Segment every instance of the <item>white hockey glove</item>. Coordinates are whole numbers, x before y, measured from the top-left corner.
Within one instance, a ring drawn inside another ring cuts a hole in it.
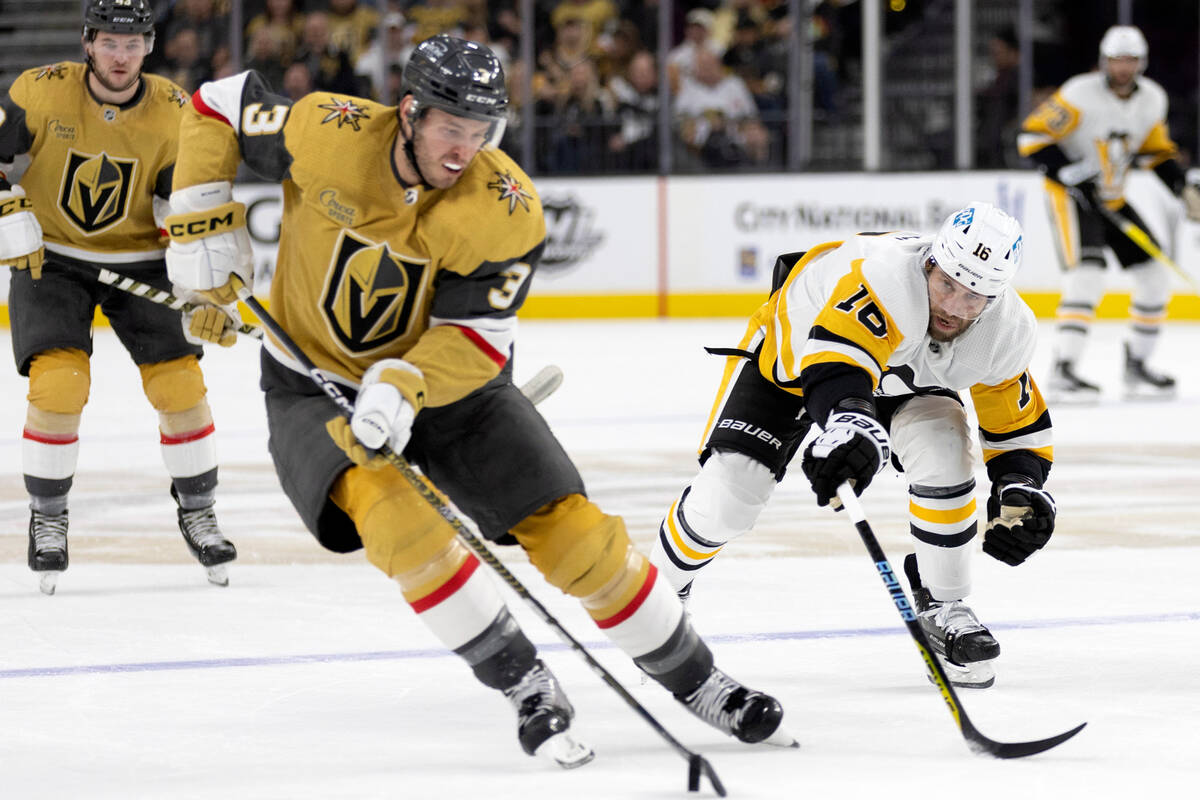
[[[29,269],[32,278],[37,281],[41,278],[44,253],[42,229],[33,211],[33,205],[20,185],[14,185],[0,193],[0,266],[7,266],[19,269]]]
[[[383,462],[368,451],[378,450],[386,444],[393,452],[402,453],[408,442],[415,417],[424,405],[426,393],[423,375],[418,368],[401,359],[385,359],[374,364],[364,373],[354,412],[348,424],[344,418],[338,417],[327,423],[327,430],[335,442],[354,463],[375,468]]]
[[[236,301],[236,286],[231,279],[236,275],[247,286],[252,286],[253,270],[253,255],[245,218],[245,204],[232,201],[232,188],[230,182],[223,181],[196,185],[173,192],[171,198],[172,214],[164,219],[170,241],[166,255],[168,274],[174,284],[202,294],[216,305],[230,305]]]
[[[841,505],[836,496],[838,486],[849,480],[856,494],[860,496],[876,474],[882,470],[890,458],[890,440],[883,426],[870,415],[849,411],[831,413],[822,433],[811,442],[804,454],[802,468],[817,496],[819,506],[824,506],[833,501],[833,510],[839,510]]]
[[[1064,185],[1074,187],[1089,181],[1093,182],[1100,174],[1099,165],[1089,160],[1082,160],[1064,165],[1058,170],[1055,179]]]
[[[243,324],[236,305],[218,306],[204,304],[184,313],[181,318],[184,335],[188,342],[199,345],[216,344],[225,347],[233,346],[237,340],[237,330]]]
[[[1200,222],[1200,184],[1194,183],[1188,183],[1183,188],[1181,194],[1181,198],[1183,202],[1186,215],[1189,220],[1195,222]]]
[[[989,523],[985,534],[983,548],[984,552],[1011,566],[1019,565],[1048,542],[1054,530],[1057,505],[1051,495],[1043,489],[1036,487],[1031,479],[1022,475],[1010,474],[1002,476],[994,485],[988,504]]]

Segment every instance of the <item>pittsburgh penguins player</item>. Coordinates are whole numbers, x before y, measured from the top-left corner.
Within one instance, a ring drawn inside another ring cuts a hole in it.
[[[542,208],[528,177],[494,144],[502,133],[507,103],[504,75],[496,57],[484,46],[439,34],[416,47],[403,73],[403,99],[397,108],[323,91],[292,102],[272,92],[254,71],[201,85],[186,115],[171,201],[169,271],[175,281],[227,303],[236,283],[252,281],[243,206],[231,200],[230,185],[240,159],[264,178],[282,182],[284,203],[277,267],[270,288],[271,314],[329,378],[357,394],[355,414],[348,422],[277,342],[268,339],[261,359],[272,455],[282,486],[319,544],[338,553],[364,549],[368,560],[398,583],[406,601],[441,642],[461,656],[481,683],[503,693],[517,710],[519,743],[527,754],[547,753],[566,768],[588,762],[593,753],[569,733],[574,710],[554,677],[508,611],[492,577],[438,513],[372,449],[385,444],[414,463],[493,541],[519,544],[550,584],[577,598],[609,638],[698,717],[745,742],[794,742],[779,729],[783,712],[777,700],[743,686],[714,667],[712,653],[691,627],[673,590],[631,543],[623,522],[588,501],[578,472],[540,415],[511,382],[516,320],[547,235]]]
[[[750,530],[814,423],[819,429],[804,451],[801,465],[821,505],[837,507],[836,488],[847,479],[859,495],[891,458],[908,479],[910,531],[915,552],[904,559],[922,625],[956,686],[992,686],[999,645],[964,601],[972,589],[971,558],[976,531],[976,488],[970,429],[959,391],[969,390],[977,414],[984,461],[991,484],[983,551],[1015,567],[1047,543],[1054,527],[1055,503],[1043,488],[1052,460],[1050,416],[1029,371],[1037,331],[1033,314],[1009,284],[1022,259],[1020,223],[989,203],[974,202],[947,218],[934,238],[910,233],[865,234],[779,257],[771,298],[751,317],[746,335],[728,361],[700,451],[701,470],[668,509],[651,557],[685,599],[698,573],[730,541]]]
[[[1017,141],[1020,153],[1031,158],[1045,173],[1045,185],[1056,244],[1065,271],[1056,332],[1054,373],[1047,391],[1063,400],[1095,400],[1102,387],[1079,376],[1077,369],[1105,282],[1105,247],[1133,278],[1129,333],[1124,345],[1124,381],[1126,394],[1137,396],[1171,395],[1175,390],[1175,379],[1146,367],[1160,336],[1170,292],[1170,272],[1096,210],[1102,205],[1148,232],[1147,225],[1123,197],[1130,168],[1151,168],[1183,202],[1188,219],[1200,220],[1200,186],[1188,182],[1166,124],[1167,95],[1160,85],[1142,74],[1147,66],[1147,42],[1137,27],[1118,25],[1107,30],[1099,46],[1099,70],[1070,78],[1025,120]]]
[[[42,574],[42,590],[52,595],[59,574],[68,567],[68,496],[76,466],[81,414],[89,395],[92,315],[98,305],[141,372],[143,392],[158,413],[162,453],[178,508],[178,525],[188,547],[218,586],[228,584],[227,566],[237,551],[219,530],[213,508],[218,473],[211,415],[198,359],[203,341],[232,344],[234,319],[212,305],[185,316],[182,330],[178,312],[98,283],[97,271],[101,266],[169,291],[155,204],[166,208],[178,140],[177,129],[188,97],[178,86],[160,77],[140,73],[153,44],[153,14],[147,0],[88,0],[82,29],[86,63],[59,63],[25,71],[0,100],[0,162],[11,163],[17,154],[28,154],[31,161],[18,186],[0,176],[0,263],[13,268],[9,295],[14,356],[19,374],[29,377],[28,406],[23,435],[23,476],[31,501],[28,556],[30,568]]]

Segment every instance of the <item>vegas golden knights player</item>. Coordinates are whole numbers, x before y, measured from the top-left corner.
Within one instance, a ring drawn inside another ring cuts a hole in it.
[[[1147,368],[1165,321],[1171,278],[1168,268],[1153,259],[1098,210],[1101,206],[1147,231],[1145,223],[1125,199],[1125,182],[1132,167],[1150,168],[1183,202],[1188,219],[1200,220],[1200,186],[1188,182],[1166,124],[1167,94],[1159,84],[1144,76],[1148,50],[1146,40],[1136,27],[1120,25],[1108,29],[1099,46],[1099,70],[1070,78],[1025,120],[1018,141],[1019,153],[1032,159],[1045,174],[1045,187],[1057,251],[1065,271],[1055,342],[1054,371],[1048,389],[1061,399],[1096,399],[1102,387],[1081,378],[1076,370],[1105,285],[1106,247],[1133,280],[1129,333],[1124,345],[1126,394],[1154,396],[1174,393],[1175,379]]]
[[[964,601],[972,589],[971,567],[977,523],[972,432],[959,392],[970,390],[991,489],[983,551],[1008,564],[1019,565],[1047,542],[1054,528],[1055,504],[1043,487],[1052,461],[1050,416],[1028,369],[1036,344],[1036,319],[1009,283],[1020,265],[1023,245],[1020,223],[996,207],[977,201],[949,216],[935,238],[909,233],[864,234],[779,257],[772,296],[751,318],[744,338],[729,360],[703,440],[700,472],[668,509],[651,557],[683,597],[701,571],[729,542],[750,531],[814,422],[822,429],[805,450],[801,465],[821,505],[837,505],[836,488],[849,479],[859,495],[892,458],[908,480],[910,533],[915,553],[904,559],[921,623],[953,684],[979,689],[992,685],[999,644]]]
[[[259,175],[282,183],[284,203],[277,267],[270,289],[271,313],[329,378],[357,393],[356,412],[347,422],[287,352],[267,337],[260,381],[266,393],[271,452],[282,485],[306,525],[323,547],[342,553],[363,548],[369,561],[398,583],[406,601],[441,642],[463,657],[481,683],[503,693],[517,709],[519,742],[527,754],[543,752],[567,767],[588,761],[592,752],[569,735],[573,707],[505,606],[491,575],[432,507],[371,449],[386,444],[414,463],[495,542],[519,544],[549,583],[579,600],[600,629],[698,717],[743,741],[794,744],[780,729],[782,710],[777,700],[743,686],[717,669],[670,587],[632,543],[621,518],[606,514],[586,498],[582,479],[541,416],[511,382],[516,313],[526,296],[547,235],[540,201],[526,174],[494,144],[502,132],[507,103],[503,70],[488,48],[441,34],[421,42],[404,68],[402,103],[391,108],[363,99],[317,91],[293,102],[272,92],[253,71],[201,85],[183,122],[169,222],[168,268],[173,281],[227,302],[233,283],[252,280],[242,205],[231,200],[230,185],[240,158]]]
[[[232,319],[211,305],[185,318],[186,334],[176,312],[98,283],[99,265],[169,291],[154,204],[166,206],[177,146],[179,121],[188,98],[178,85],[140,71],[153,43],[153,17],[147,0],[90,0],[85,12],[83,42],[87,63],[61,63],[24,71],[0,102],[0,163],[26,153],[31,161],[18,186],[0,183],[0,263],[11,266],[10,307],[14,356],[19,373],[29,378],[28,407],[23,436],[24,480],[31,499],[28,565],[42,574],[42,590],[52,594],[58,575],[68,567],[67,501],[77,461],[79,423],[90,389],[91,324],[99,305],[140,371],[144,393],[158,413],[162,453],[178,508],[178,524],[188,547],[216,584],[227,584],[226,564],[237,556],[234,546],[221,535],[213,511],[217,472],[212,419],[198,360],[201,340],[233,343]]]

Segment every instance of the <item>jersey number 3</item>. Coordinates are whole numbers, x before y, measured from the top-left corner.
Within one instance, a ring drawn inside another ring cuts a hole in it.
[[[886,318],[876,303],[870,298],[870,294],[867,288],[860,284],[857,290],[849,297],[839,302],[834,306],[837,310],[854,315],[863,326],[875,336],[879,338],[886,338],[888,332]]]

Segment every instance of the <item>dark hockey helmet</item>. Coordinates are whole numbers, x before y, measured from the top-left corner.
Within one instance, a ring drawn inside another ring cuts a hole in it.
[[[154,13],[148,0],[88,0],[84,15],[84,23],[83,32],[85,40],[91,41],[98,32],[126,34],[141,34],[148,37],[148,43],[153,42],[154,26]]]
[[[489,141],[494,145],[501,137],[505,128],[508,97],[503,69],[498,59],[486,46],[440,33],[423,41],[413,51],[402,73],[401,95],[411,94],[415,101],[410,112],[410,122],[415,122],[424,110],[435,107],[457,116],[490,122]]]

